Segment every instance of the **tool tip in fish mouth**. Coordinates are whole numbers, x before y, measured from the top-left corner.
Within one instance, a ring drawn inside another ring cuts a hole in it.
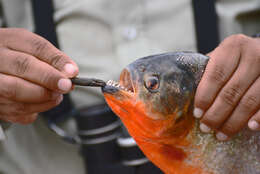
[[[113,94],[119,91],[120,90],[116,87],[111,85],[104,85],[106,86],[102,87],[102,92],[104,93],[108,93]]]
[[[117,92],[120,91],[121,91],[129,93],[133,93],[134,91],[132,87],[131,88],[128,86],[126,87],[115,81],[111,80],[109,80],[108,82],[107,80],[106,86],[103,87],[102,90],[104,93],[112,93],[112,94]]]

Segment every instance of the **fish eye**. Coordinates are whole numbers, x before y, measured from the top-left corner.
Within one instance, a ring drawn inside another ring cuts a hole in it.
[[[159,87],[159,78],[156,76],[150,76],[146,78],[145,81],[145,87],[151,92],[156,92],[156,91]]]

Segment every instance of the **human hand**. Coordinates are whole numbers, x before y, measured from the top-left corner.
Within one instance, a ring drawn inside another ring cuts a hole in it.
[[[23,29],[16,29],[11,28],[7,29],[0,29],[0,83],[1,81],[0,90],[0,120],[22,123],[24,124],[33,122],[37,117],[37,113],[45,111],[58,105],[62,100],[62,94],[69,92],[72,87],[71,81],[68,78],[76,76],[78,72],[78,67],[70,58],[56,48],[46,40],[39,36]]]
[[[210,132],[212,128],[216,133],[216,137],[220,140],[227,140],[238,132],[248,124],[249,128],[253,130],[260,130],[260,77],[259,79],[260,71],[260,39],[248,37],[240,34],[238,35],[234,35],[227,38],[214,50],[209,54],[210,58],[204,74],[197,89],[195,97],[195,103],[194,116],[201,119],[200,129],[204,132]]]

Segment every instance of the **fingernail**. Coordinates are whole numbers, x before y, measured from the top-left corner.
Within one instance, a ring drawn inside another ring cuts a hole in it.
[[[52,101],[53,100],[56,100],[58,96],[59,97],[61,94],[62,93],[54,92],[53,92],[51,96]]]
[[[76,70],[77,70],[75,66],[72,64],[66,64],[64,67],[65,72],[69,75],[73,75],[71,76],[75,75]]]
[[[72,84],[71,80],[67,79],[60,79],[58,82],[58,88],[62,91],[67,92],[71,89],[72,85]]]
[[[199,118],[201,118],[204,113],[204,111],[202,109],[198,108],[194,108],[193,113],[194,117]]]
[[[254,121],[256,120],[251,120],[250,122],[249,120],[248,127],[252,130],[258,130],[259,129],[259,125],[258,122]]]
[[[211,127],[210,129],[206,124],[202,123],[200,125],[200,130],[205,133],[209,133],[211,131]]]
[[[61,96],[56,99],[56,103],[59,104],[61,103],[63,99],[63,95],[59,95]]]
[[[221,141],[224,141],[228,139],[228,136],[221,132],[218,132],[216,135],[217,139]]]

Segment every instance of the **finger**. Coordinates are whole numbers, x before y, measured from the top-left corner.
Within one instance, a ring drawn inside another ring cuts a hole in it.
[[[24,124],[29,124],[34,122],[38,117],[38,113],[34,113],[36,114],[32,114],[28,116],[27,116],[24,118],[20,117],[22,118],[19,117],[19,120],[18,118],[17,123]]]
[[[35,113],[44,112],[56,106],[62,101],[63,97],[62,95],[54,101],[49,101],[44,103],[36,104],[20,103],[16,102],[8,103],[4,103],[0,105],[0,114],[3,115],[10,116],[10,117],[22,115],[26,115]]]
[[[53,92],[47,89],[20,78],[13,76],[2,74],[0,72],[0,81],[2,82],[0,86],[0,96],[4,98],[6,98],[12,101],[22,102],[27,103],[41,103],[46,102],[51,100],[55,100],[62,94],[55,92]]]
[[[240,60],[240,48],[242,44],[248,37],[241,35],[234,35],[224,40],[214,51],[213,50],[210,54],[211,59],[209,61],[204,74],[200,83],[197,89],[195,100],[195,110],[201,109],[198,115],[195,111],[195,117],[197,114],[197,117],[202,116],[204,111],[209,108],[209,107],[213,102],[216,96],[219,91],[225,84],[231,76],[236,69]]]
[[[228,137],[231,137],[240,131],[246,125],[248,121],[252,116],[260,107],[260,98],[257,96],[260,96],[260,79],[258,78],[245,94],[239,102],[232,114],[224,124],[220,130],[219,131]],[[248,84],[252,80],[251,75],[246,76],[240,78],[248,80]],[[237,103],[236,98],[238,98],[237,96],[233,96],[231,100],[230,98],[231,103]],[[247,70],[249,74],[253,69],[258,70],[258,68],[248,68]],[[221,115],[222,111],[220,111]],[[242,90],[237,90],[240,91]],[[226,136],[221,136],[224,137]]]
[[[251,121],[253,118],[252,116],[256,113],[256,111],[260,109],[260,98],[257,96],[260,96],[260,78],[258,78],[255,82],[249,89],[242,98],[230,117],[227,120],[219,131],[220,132],[228,137],[231,137],[237,133],[243,128],[247,125],[248,120],[252,117]],[[217,136],[218,138],[218,133]]]
[[[223,43],[218,46],[215,50],[210,53],[210,59],[206,68],[203,76],[200,82],[196,91],[195,99],[194,103],[195,107],[194,112],[194,116],[200,118],[213,102],[218,93],[235,71],[239,63],[240,57],[240,53],[238,47],[238,42],[231,42],[231,39],[226,39]]]
[[[0,62],[1,60],[0,68],[0,72],[11,75],[23,78],[32,82],[40,85],[51,90],[53,90],[65,93],[71,90],[71,80],[67,79],[63,74],[56,69],[51,66],[50,66],[44,62],[40,61],[31,55],[20,52],[14,51],[8,49],[2,48],[0,52]]]
[[[11,28],[7,29],[2,29],[4,32],[6,36],[5,45],[9,47],[8,48],[22,52],[32,55],[45,62],[49,64],[68,75],[68,77],[73,77],[77,75],[78,73],[78,68],[76,64],[66,55],[55,47],[49,42],[45,39],[40,36],[30,32],[24,29],[20,29],[16,28],[10,29]]]
[[[234,109],[235,108],[241,107],[241,105],[237,106],[241,98],[246,92],[247,90],[250,86],[257,78],[260,72],[259,71],[258,65],[254,64],[250,59],[242,59],[239,66],[234,74],[231,78],[221,90],[217,96],[214,102],[207,111],[204,115],[201,120],[201,122],[212,128],[216,130],[221,127],[230,115]],[[232,132],[230,132],[230,135],[232,135]]]
[[[248,122],[248,126],[251,130],[256,131],[260,131],[260,110],[258,110],[251,118]]]
[[[32,123],[37,119],[38,115],[38,113],[34,113],[34,114],[19,116],[15,116],[11,117],[3,116],[1,119],[4,121],[13,123],[28,124]]]

